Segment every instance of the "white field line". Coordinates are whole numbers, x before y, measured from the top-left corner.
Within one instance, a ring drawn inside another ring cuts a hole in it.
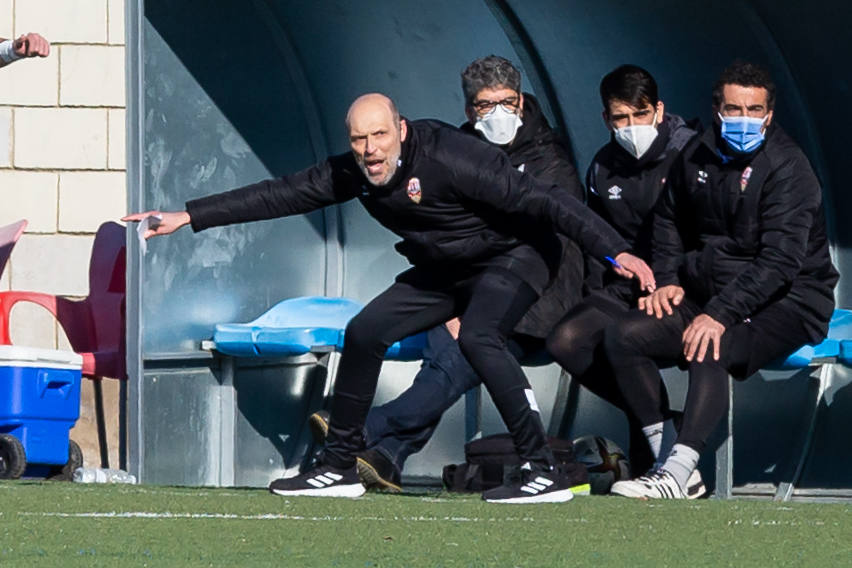
[[[153,512],[135,511],[137,512],[80,512],[74,513],[52,512],[18,512],[17,515],[26,516],[72,518],[161,519],[213,519],[236,520],[268,520],[319,521],[335,522],[340,521],[411,522],[442,522],[473,523],[536,522],[533,517],[518,517],[488,518],[449,516],[396,516],[390,517],[368,516],[359,517],[345,516],[308,516],[271,513],[267,514],[245,515],[218,513],[187,513]],[[587,519],[582,518],[574,519],[564,518],[560,522],[588,523]]]

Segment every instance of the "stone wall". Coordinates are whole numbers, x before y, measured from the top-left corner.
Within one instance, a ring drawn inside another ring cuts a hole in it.
[[[88,293],[88,266],[93,236],[101,222],[119,219],[126,210],[125,144],[124,0],[0,0],[0,37],[12,38],[28,32],[38,32],[52,43],[49,57],[18,61],[0,70],[0,226],[25,218],[30,222],[0,279],[0,289],[26,290],[83,297]],[[33,305],[20,305],[13,308],[12,342],[28,346],[68,349],[67,339],[48,312]],[[71,436],[82,446],[87,464],[99,463],[90,381],[84,381],[80,421]],[[116,431],[117,381],[104,381],[112,464],[118,464]]]

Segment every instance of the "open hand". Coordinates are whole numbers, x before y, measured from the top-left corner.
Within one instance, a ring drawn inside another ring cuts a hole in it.
[[[146,239],[155,236],[166,235],[171,233],[190,223],[190,215],[185,211],[175,212],[146,211],[148,212],[131,214],[124,217],[120,220],[127,222],[138,222],[153,216],[161,216],[159,223],[152,223],[150,227],[142,236]]]
[[[721,338],[725,331],[726,327],[707,314],[701,314],[695,318],[685,330],[682,337],[684,355],[689,362],[693,361],[693,359],[699,363],[703,362],[705,355],[711,343],[713,346],[713,356],[714,360],[718,361],[720,357],[720,346]]]
[[[650,295],[639,298],[638,305],[639,309],[644,311],[649,315],[655,315],[657,319],[661,319],[664,313],[668,315],[673,315],[673,307],[679,305],[684,296],[684,289],[679,286],[673,285],[667,285],[654,291]]]

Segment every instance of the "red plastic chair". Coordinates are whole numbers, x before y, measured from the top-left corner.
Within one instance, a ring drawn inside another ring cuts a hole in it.
[[[1,276],[9,259],[15,245],[23,233],[28,223],[27,219],[19,221],[2,227],[0,227],[0,274]]]
[[[0,344],[12,344],[9,330],[11,309],[20,301],[36,303],[52,313],[64,330],[73,350],[83,357],[82,375],[94,381],[97,424],[102,467],[109,467],[101,378],[111,378],[123,380],[127,378],[125,355],[125,271],[126,260],[125,227],[113,222],[107,222],[100,226],[94,240],[89,269],[89,295],[82,300],[36,292],[8,291],[0,292]],[[123,410],[120,417],[120,453],[123,462]]]

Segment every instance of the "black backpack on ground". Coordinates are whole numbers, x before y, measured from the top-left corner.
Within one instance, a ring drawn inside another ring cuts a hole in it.
[[[481,492],[501,485],[519,474],[521,463],[512,439],[508,432],[489,436],[469,442],[465,446],[465,463],[446,465],[443,469],[442,481],[446,489],[452,492]],[[549,442],[557,463],[574,463],[573,446],[572,441],[549,437]]]

